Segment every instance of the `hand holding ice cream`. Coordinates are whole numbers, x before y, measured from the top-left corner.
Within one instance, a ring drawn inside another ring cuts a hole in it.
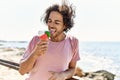
[[[43,32],[45,33],[39,32],[39,36],[40,40],[37,44],[34,49],[34,54],[38,56],[42,55],[43,54],[47,51],[48,45],[48,40],[50,36],[50,32],[48,31]],[[41,35],[41,33],[42,33],[42,34]]]

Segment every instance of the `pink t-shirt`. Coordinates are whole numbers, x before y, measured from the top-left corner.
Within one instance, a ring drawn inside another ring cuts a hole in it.
[[[49,40],[48,44],[48,48],[47,52],[43,55],[42,55],[37,59],[35,64],[33,68],[29,73],[29,77],[25,80],[47,80],[51,77],[51,73],[48,71],[52,71],[59,72],[64,71],[68,69],[70,61],[71,62],[75,62],[79,60],[80,59],[79,55],[79,51],[78,40],[76,38],[72,37],[71,38],[67,36],[66,37],[63,41],[59,42],[53,42]],[[35,36],[30,42],[28,48],[23,56],[24,57],[20,60],[23,61],[25,60],[28,59],[31,54],[31,52],[34,48],[38,41],[40,40],[38,36]],[[72,42],[73,44],[73,45],[71,44]]]

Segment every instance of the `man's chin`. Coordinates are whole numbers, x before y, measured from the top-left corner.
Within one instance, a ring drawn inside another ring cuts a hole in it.
[[[55,39],[57,37],[55,35],[51,35],[50,37],[51,39]]]

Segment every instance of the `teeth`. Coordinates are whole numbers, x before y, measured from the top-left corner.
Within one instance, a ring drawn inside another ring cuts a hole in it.
[[[55,33],[55,29],[50,29],[50,33],[52,34]]]

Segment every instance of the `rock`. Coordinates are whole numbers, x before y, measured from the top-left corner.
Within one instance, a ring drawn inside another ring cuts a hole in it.
[[[100,70],[93,72],[83,72],[83,70],[78,67],[77,67],[75,71],[75,76],[77,76],[83,79],[84,80],[114,80],[115,74],[112,73],[105,70]]]
[[[90,78],[94,80],[114,80],[115,74],[112,74],[112,73],[105,70],[98,70],[100,71],[90,72],[86,72],[84,77],[86,77]]]

